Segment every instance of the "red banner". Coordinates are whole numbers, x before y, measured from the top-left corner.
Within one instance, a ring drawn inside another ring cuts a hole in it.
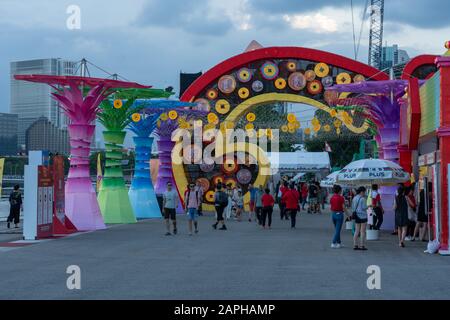
[[[38,203],[37,222],[37,237],[38,239],[51,237],[53,234],[53,214],[54,210],[53,179],[51,168],[46,166],[38,166],[38,192],[37,199]]]

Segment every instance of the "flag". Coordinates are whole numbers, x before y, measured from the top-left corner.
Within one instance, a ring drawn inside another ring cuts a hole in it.
[[[103,175],[102,173],[101,160],[101,153],[98,153],[97,162],[97,181],[96,185],[97,193],[99,192]]]
[[[329,142],[325,142],[325,152],[332,152],[332,150],[329,144],[327,143]]]
[[[2,182],[4,166],[5,159],[3,158],[1,158],[0,161],[0,197],[1,199],[2,189]]]

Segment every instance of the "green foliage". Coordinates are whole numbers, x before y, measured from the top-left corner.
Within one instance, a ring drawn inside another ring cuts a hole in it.
[[[123,131],[128,125],[132,121],[131,118],[132,114],[141,111],[144,107],[132,107],[136,99],[131,99],[127,100],[123,103],[122,107],[118,109],[114,108],[113,104],[110,100],[106,99],[102,103],[100,107],[100,111],[97,116],[99,121],[107,130],[112,131]]]

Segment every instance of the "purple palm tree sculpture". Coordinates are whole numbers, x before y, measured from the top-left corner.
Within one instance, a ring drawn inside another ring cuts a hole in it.
[[[71,150],[69,175],[67,181],[65,193],[65,214],[77,229],[81,231],[104,229],[105,225],[101,215],[95,191],[91,182],[89,168],[89,162],[90,146],[95,129],[94,121],[101,102],[114,92],[114,88],[150,88],[136,83],[105,79],[75,76],[24,75],[16,75],[14,79],[42,83],[46,83],[57,91],[51,95],[59,103],[59,107],[63,110],[70,120],[69,131]],[[82,87],[90,87],[89,92],[84,96]]]

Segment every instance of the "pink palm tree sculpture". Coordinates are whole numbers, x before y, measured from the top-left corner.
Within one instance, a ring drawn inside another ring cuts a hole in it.
[[[104,229],[105,225],[98,204],[96,194],[91,182],[89,161],[90,147],[95,128],[95,119],[101,102],[110,95],[118,88],[150,88],[136,83],[107,79],[73,76],[25,75],[16,75],[14,79],[47,84],[56,90],[51,96],[58,102],[60,107],[71,121],[68,127],[71,147],[70,168],[65,191],[65,214],[79,231],[86,231]],[[90,88],[86,95],[83,94],[85,88]]]

